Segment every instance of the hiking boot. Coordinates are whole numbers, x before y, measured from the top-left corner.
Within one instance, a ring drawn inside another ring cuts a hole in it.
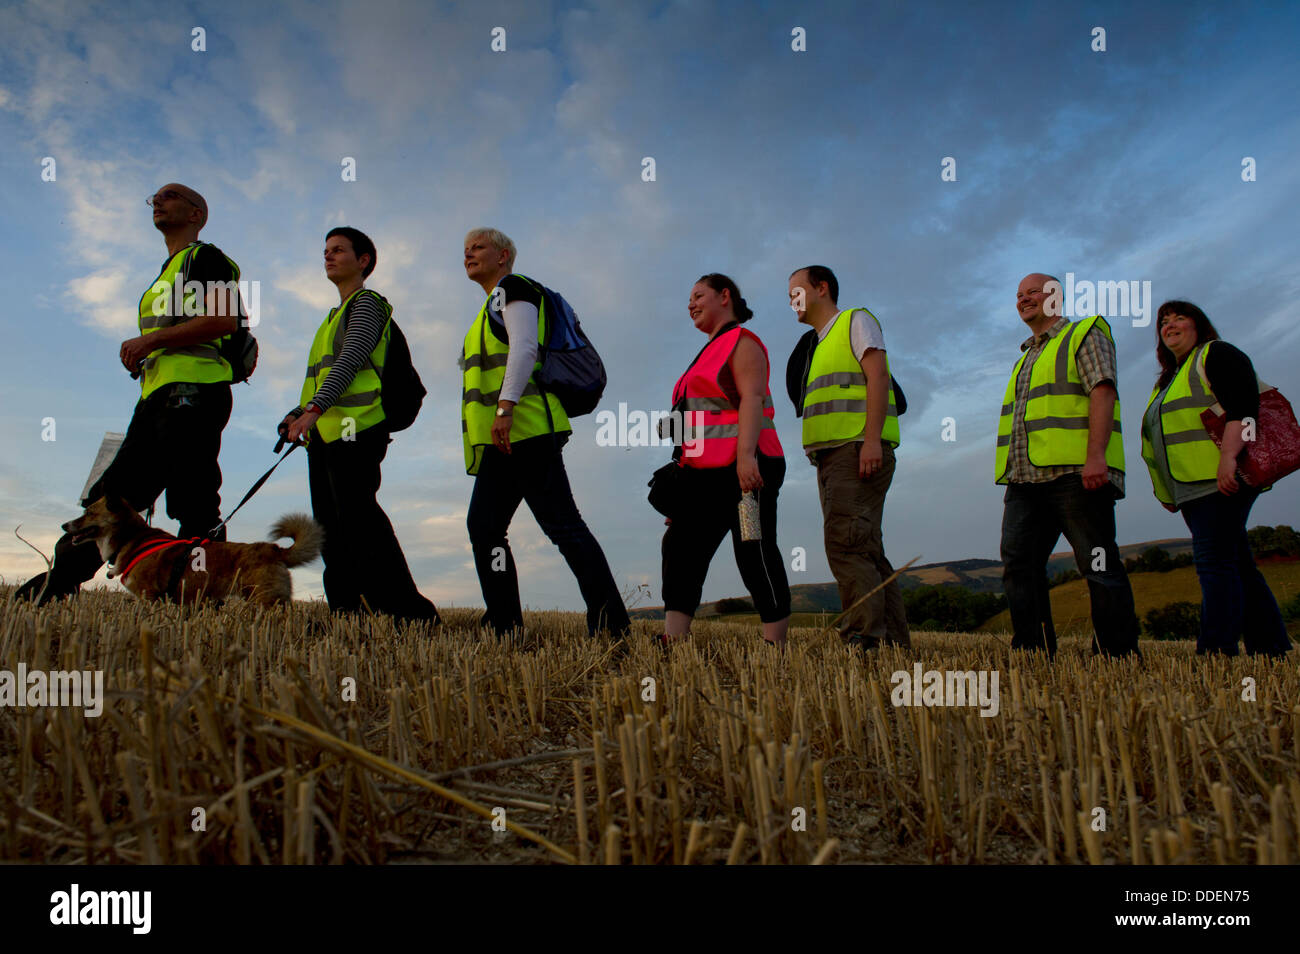
[[[877,638],[864,634],[854,634],[845,640],[846,645],[853,649],[860,651],[865,655],[871,650],[880,648],[880,642]]]

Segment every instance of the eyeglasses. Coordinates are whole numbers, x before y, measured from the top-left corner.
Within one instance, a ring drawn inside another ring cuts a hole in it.
[[[146,205],[151,208],[155,208],[159,201],[165,201],[178,198],[198,207],[192,200],[175,190],[167,189],[155,195],[152,195],[146,198]]]

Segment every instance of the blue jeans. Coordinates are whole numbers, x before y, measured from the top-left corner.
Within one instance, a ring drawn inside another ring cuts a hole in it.
[[[1226,495],[1219,492],[1182,504],[1181,512],[1193,538],[1193,557],[1202,592],[1201,623],[1197,654],[1217,653],[1237,655],[1239,637],[1243,637],[1247,653],[1281,655],[1290,650],[1290,642],[1276,600],[1255,563],[1246,534],[1246,521],[1259,492],[1242,486],[1236,494]]]
[[[1071,474],[1048,482],[1008,484],[1005,496],[1001,546],[1004,591],[1007,595],[1013,629],[1012,649],[1045,649],[1050,655],[1056,651],[1056,636],[1052,620],[1046,564],[1063,532],[1073,549],[1078,570],[1088,583],[1095,636],[1092,651],[1118,657],[1137,652],[1138,625],[1130,583],[1115,541],[1114,496],[1109,486],[1091,491],[1085,490],[1079,474]]]

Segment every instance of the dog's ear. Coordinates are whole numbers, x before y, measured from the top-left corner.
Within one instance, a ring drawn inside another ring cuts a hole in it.
[[[107,510],[112,513],[118,514],[126,512],[134,513],[134,511],[119,494],[111,493],[105,495],[102,499]]]

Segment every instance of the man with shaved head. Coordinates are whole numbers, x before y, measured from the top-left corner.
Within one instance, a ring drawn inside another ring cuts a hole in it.
[[[105,495],[118,495],[139,512],[151,507],[165,489],[167,515],[179,521],[179,537],[207,537],[220,521],[220,472],[218,460],[222,431],[230,416],[232,368],[219,352],[220,339],[237,331],[241,314],[238,296],[228,284],[238,280],[239,268],[218,249],[197,239],[208,218],[207,203],[199,193],[180,183],[169,183],[147,198],[154,227],[160,231],[168,252],[159,274],[139,300],[137,322],[140,333],[120,344],[118,358],[126,370],[140,380],[142,392],[119,451],[99,479],[88,489],[83,506]],[[78,592],[80,584],[92,578],[104,561],[94,541],[75,545],[67,534],[56,543],[53,569],[26,582],[16,594],[42,603]],[[215,538],[225,539],[224,528]],[[134,297],[123,305],[134,306]]]
[[[1047,274],[1033,273],[1019,282],[1016,310],[1032,335],[1020,345],[1021,355],[1013,369],[1003,399],[997,437],[995,481],[1006,486],[1001,548],[1004,585],[1013,625],[1013,649],[1056,651],[1056,636],[1051,614],[1046,565],[1062,532],[1071,545],[1080,574],[1087,580],[1094,628],[1093,652],[1117,657],[1137,652],[1138,627],[1131,587],[1115,541],[1114,502],[1124,495],[1124,460],[1115,348],[1108,323],[1099,315],[1072,322],[1062,314],[1060,282]]]

